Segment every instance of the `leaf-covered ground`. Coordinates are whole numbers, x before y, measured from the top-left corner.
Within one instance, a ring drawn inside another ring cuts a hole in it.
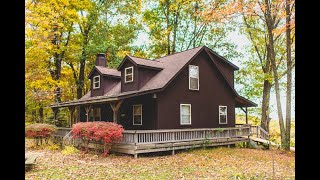
[[[26,149],[26,154],[38,154],[37,165],[25,175],[26,179],[295,179],[295,154],[291,152],[285,152],[278,150],[260,150],[240,148],[216,148],[198,149],[181,151],[175,155],[160,155],[156,156],[152,155],[142,156],[135,160],[132,156],[122,155],[116,155],[112,154],[107,157],[90,154],[79,153],[70,155],[63,155],[60,150],[34,150]]]

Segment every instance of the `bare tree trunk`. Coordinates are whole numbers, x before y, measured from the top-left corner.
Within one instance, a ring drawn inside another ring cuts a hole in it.
[[[174,24],[173,35],[173,40],[172,49],[171,53],[175,53],[176,51],[176,38],[178,26],[180,12],[179,11],[180,8],[178,8],[177,12],[175,14]]]
[[[36,110],[32,110],[32,122],[37,122],[36,114]]]
[[[287,143],[286,142],[285,130],[283,118],[281,103],[279,79],[277,69],[275,53],[274,48],[274,40],[273,31],[275,27],[274,26],[274,20],[271,15],[271,6],[269,0],[265,0],[266,10],[265,15],[267,28],[268,36],[267,52],[268,52],[271,63],[275,84],[276,98],[277,109],[280,127],[281,139],[281,144],[283,148]]]
[[[263,96],[262,103],[261,108],[262,106],[261,119],[261,127],[268,132],[269,132],[269,121],[270,123],[269,111],[270,93],[272,85],[270,81],[267,79],[264,80],[263,92]],[[264,74],[264,75],[268,75],[268,76],[272,74],[271,68],[270,57],[269,53],[266,53],[266,56],[262,55],[259,51],[258,45],[254,44],[254,39],[251,33],[249,24],[246,17],[243,12],[243,19],[245,24],[248,29],[248,33],[251,41],[254,45],[254,48],[260,61],[261,67]]]
[[[65,54],[65,50],[63,50],[63,51],[59,53],[55,52],[53,55],[53,69],[51,69],[52,64],[50,60],[47,62],[49,62],[48,66],[49,68],[49,72],[53,80],[57,81],[60,80],[61,76],[62,63],[62,59],[63,59]],[[64,34],[65,33],[61,33],[59,37],[57,32],[58,30],[58,25],[56,24],[53,29],[53,34],[54,34],[53,38],[51,42],[53,45],[58,46],[58,50],[61,46],[61,40]],[[54,91],[55,97],[55,102],[61,102],[61,88],[58,86],[56,86]],[[71,31],[69,31],[68,33],[67,31],[67,36],[66,41],[64,45],[65,47],[68,46],[69,41],[70,39]]]
[[[85,66],[86,62],[85,64],[86,59],[87,58],[83,57],[80,62],[80,66],[79,77],[77,87],[77,99],[79,99],[83,96],[84,80]]]
[[[261,127],[268,132],[269,132],[269,124],[270,120],[269,115],[269,108],[270,96],[270,92],[272,85],[268,80],[264,80],[263,93],[262,106],[261,123]]]
[[[170,38],[171,30],[169,30],[170,28],[170,21],[169,17],[170,13],[170,4],[169,0],[165,0],[164,9],[165,7],[164,12],[166,18],[166,22],[167,38],[167,55],[171,54]]]
[[[39,120],[42,124],[44,121],[44,119],[43,108],[44,107],[40,106],[39,111]]]
[[[193,34],[194,38],[193,41],[192,45],[193,43],[193,48],[195,48],[196,44],[196,37],[195,39],[197,32],[197,17],[198,16],[194,15],[194,29]],[[198,9],[198,2],[196,2],[195,7],[195,11],[194,13],[195,15]]]
[[[287,62],[287,67],[288,71],[287,76],[287,82],[286,101],[286,143],[285,148],[286,150],[290,150],[290,139],[291,121],[291,101],[292,81],[292,69],[289,69],[292,67],[291,52],[291,39],[290,18],[291,14],[290,9],[290,0],[286,0],[286,34]]]

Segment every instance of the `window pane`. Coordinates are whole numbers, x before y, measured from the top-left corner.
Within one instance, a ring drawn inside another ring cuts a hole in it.
[[[190,124],[190,116],[188,115],[181,115],[181,123],[184,124]]]
[[[198,78],[198,66],[189,66],[189,76],[194,78]]]
[[[127,74],[132,74],[132,72],[133,68],[128,68],[130,69],[126,69],[126,74],[129,75]]]
[[[198,89],[198,80],[199,79],[195,78],[190,77],[190,89]]]
[[[184,115],[189,115],[190,113],[190,106],[184,105],[182,105],[181,108],[181,114]]]
[[[133,106],[134,108],[134,115],[141,115],[141,106]]]
[[[132,81],[132,73],[131,75],[127,75],[126,77],[126,81]]]
[[[142,116],[140,115],[134,115],[134,124],[142,124]]]
[[[227,114],[227,108],[225,107],[220,107],[219,111],[221,115],[222,114]]]
[[[227,122],[226,119],[226,115],[220,115],[220,123],[226,123]]]

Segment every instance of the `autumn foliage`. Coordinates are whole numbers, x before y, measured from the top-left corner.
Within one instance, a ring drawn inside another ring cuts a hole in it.
[[[39,141],[42,145],[42,139],[45,139],[47,143],[48,142],[48,138],[50,138],[57,130],[55,126],[53,125],[41,123],[34,123],[36,124],[31,124],[27,126],[26,125],[26,129],[25,133],[26,137],[30,138],[34,138],[37,146],[39,143]]]
[[[82,139],[87,146],[87,151],[88,149],[88,145],[89,141],[93,141],[102,143],[104,146],[104,154],[106,155],[111,147],[111,144],[118,141],[122,139],[122,133],[124,130],[122,126],[118,124],[111,122],[81,122],[74,124],[72,127],[72,138],[78,138]]]

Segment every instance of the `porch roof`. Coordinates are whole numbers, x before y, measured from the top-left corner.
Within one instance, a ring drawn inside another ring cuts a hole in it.
[[[235,98],[235,106],[236,108],[243,107],[257,107],[257,104],[237,94],[237,96]]]
[[[78,105],[92,104],[97,103],[110,102],[128,98],[135,96],[137,96],[151,93],[159,91],[160,90],[155,90],[146,92],[142,92],[137,90],[133,91],[125,92],[122,93],[116,94],[106,94],[102,96],[98,96],[90,97],[90,95],[91,91],[90,91],[84,96],[80,99],[78,100],[74,100],[58,103],[53,104],[46,107],[52,107],[50,108],[57,107],[66,107]]]

